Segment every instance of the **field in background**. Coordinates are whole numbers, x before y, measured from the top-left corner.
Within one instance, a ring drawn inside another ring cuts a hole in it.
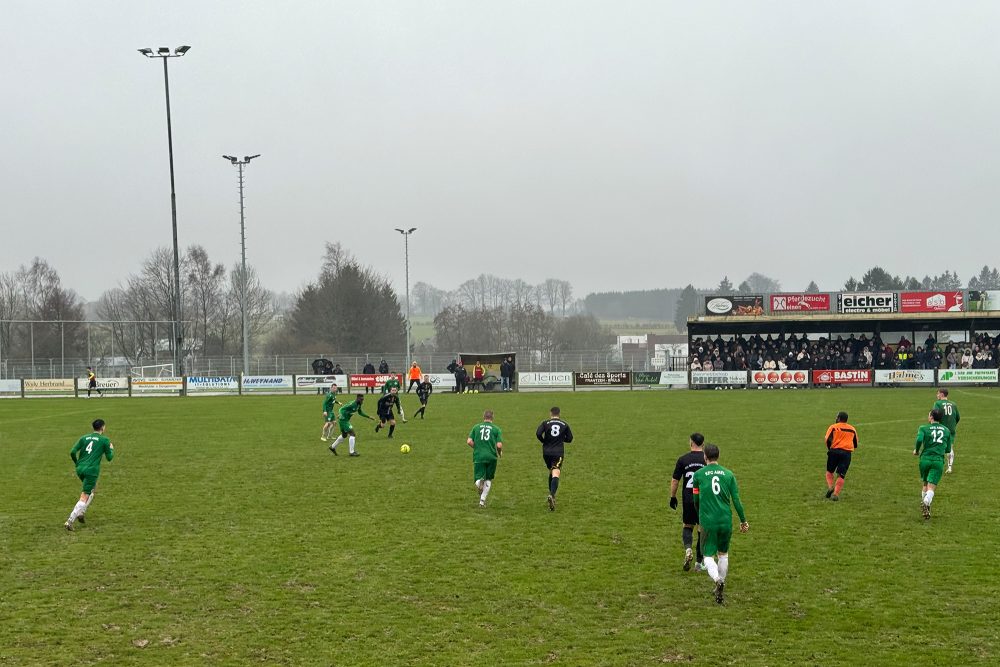
[[[652,321],[637,319],[629,319],[620,321],[602,320],[601,324],[610,328],[616,335],[630,335],[653,334],[662,335],[677,334],[678,332],[673,322],[659,321]]]
[[[930,524],[920,519],[913,435],[933,401],[932,390],[845,390],[647,392],[434,396],[428,419],[399,426],[395,440],[372,434],[370,422],[357,417],[361,458],[332,457],[318,439],[321,405],[317,397],[232,397],[0,401],[0,445],[5,463],[0,512],[0,664],[451,665],[516,664],[607,665],[685,664],[828,665],[995,664],[1000,661],[995,554],[1000,535],[995,474],[999,390],[953,389],[962,413],[956,473],[943,480]],[[670,473],[692,430],[701,430],[722,448],[722,459],[738,476],[752,531],[733,538],[727,605],[715,605],[706,575],[681,572],[680,519],[667,506]],[[61,527],[80,490],[67,451],[97,415],[106,419],[119,457],[105,466],[87,525],[71,535]],[[489,507],[477,510],[465,435],[485,407],[495,408],[506,446]],[[822,432],[840,409],[848,410],[862,437],[841,503],[824,501]],[[533,429],[555,402],[575,430],[555,514],[545,507],[546,477]],[[409,456],[398,453],[403,441],[414,447]]]

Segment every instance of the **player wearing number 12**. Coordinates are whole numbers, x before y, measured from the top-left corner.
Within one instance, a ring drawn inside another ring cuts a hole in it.
[[[98,419],[92,423],[93,432],[80,438],[71,450],[70,455],[76,467],[76,473],[82,483],[82,491],[79,499],[64,525],[67,531],[73,531],[75,522],[85,523],[85,514],[93,500],[96,484],[99,476],[102,457],[106,458],[110,463],[114,457],[114,446],[105,435],[105,421]]]
[[[928,424],[921,425],[918,430],[913,455],[919,456],[919,467],[922,484],[921,509],[925,521],[931,518],[930,508],[935,494],[936,486],[940,481],[944,471],[944,462],[946,454],[952,451],[952,436],[948,428],[941,423],[942,415],[939,410],[935,409],[929,413]]]
[[[472,448],[475,485],[479,499],[479,508],[485,507],[487,497],[491,489],[496,470],[498,458],[502,455],[502,435],[500,427],[492,422],[494,415],[492,410],[485,410],[483,416],[483,421],[473,426],[467,439],[467,445]]]
[[[718,464],[720,450],[715,444],[707,444],[704,449],[706,465],[694,473],[693,486],[694,501],[699,513],[705,569],[715,583],[714,595],[717,603],[722,604],[724,600],[723,594],[729,566],[728,552],[732,533],[732,512],[730,502],[740,518],[740,531],[746,533],[749,527],[739,495],[737,482],[733,472]]]
[[[947,456],[947,464],[946,473],[951,473],[954,462],[955,454],[955,444],[957,424],[960,420],[960,415],[957,405],[952,401],[948,399],[949,391],[945,388],[937,390],[936,401],[931,410],[939,410],[941,414],[940,423],[949,429],[952,439],[952,446],[950,451]]]

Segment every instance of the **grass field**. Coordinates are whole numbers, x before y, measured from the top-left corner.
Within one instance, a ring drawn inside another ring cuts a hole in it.
[[[999,391],[973,388],[951,392],[962,411],[955,473],[943,479],[929,524],[920,519],[916,459],[911,455],[913,435],[933,401],[933,389],[434,395],[428,419],[401,425],[393,442],[372,433],[370,423],[357,417],[360,458],[332,457],[319,440],[320,400],[315,397],[231,397],[0,401],[0,446],[5,464],[0,494],[0,665],[609,665],[696,664],[771,665],[994,665],[1000,663],[997,458]],[[696,429],[721,446],[723,464],[736,471],[752,531],[733,537],[726,605],[715,605],[707,575],[681,572],[680,518],[666,506],[673,464]],[[106,418],[118,458],[105,466],[87,524],[71,534],[61,528],[80,491],[67,451],[95,417]],[[476,509],[466,434],[488,406],[504,430],[505,450],[487,510]],[[849,411],[862,437],[840,504],[823,500],[824,431],[840,408]],[[545,507],[547,475],[532,433],[554,402],[574,429],[555,514]]]

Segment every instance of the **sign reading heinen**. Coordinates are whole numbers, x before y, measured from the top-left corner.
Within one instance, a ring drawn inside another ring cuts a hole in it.
[[[569,372],[518,372],[518,387],[573,387],[573,373]]]

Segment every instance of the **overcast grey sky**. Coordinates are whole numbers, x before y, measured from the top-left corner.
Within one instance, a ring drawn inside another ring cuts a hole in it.
[[[215,2],[179,0],[163,3],[4,0],[0,188],[0,270],[10,270],[38,255],[48,258],[78,293],[92,300],[134,270],[155,245],[170,245],[170,216],[162,69],[136,52],[139,47],[190,44],[191,52],[170,62],[180,243],[205,245],[211,257],[230,266],[239,256],[236,170],[218,156],[262,153],[247,171],[248,256],[270,289],[293,291],[315,275],[324,240],[339,240],[365,262],[378,266],[402,288],[403,242],[393,227],[417,226],[411,245],[411,278],[449,289],[483,271],[536,282],[552,276],[572,281],[579,296],[593,290],[715,284],[724,273],[737,281],[758,270],[796,291],[814,279],[827,290],[878,262],[895,274],[958,270],[964,280],[984,263],[997,264],[1000,133],[1000,2],[788,2],[549,1]]]

